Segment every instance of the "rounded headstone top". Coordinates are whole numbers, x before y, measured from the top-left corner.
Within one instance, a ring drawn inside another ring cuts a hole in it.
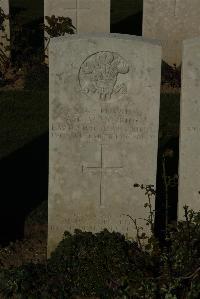
[[[110,33],[104,34],[106,33],[89,33],[85,34],[74,34],[72,35],[68,34],[64,36],[51,38],[51,43],[63,42],[70,39],[71,40],[76,40],[85,39],[83,40],[92,39],[101,39],[99,38],[106,39],[110,39],[114,38],[118,39],[134,41],[146,43],[158,46],[162,46],[161,45],[160,41],[155,39],[145,38],[141,36],[130,35],[126,34]]]

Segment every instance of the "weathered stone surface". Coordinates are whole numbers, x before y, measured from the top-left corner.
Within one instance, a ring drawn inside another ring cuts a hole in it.
[[[3,25],[6,31],[0,30],[0,48],[6,56],[9,56],[10,51],[5,47],[9,46],[9,42],[8,40],[10,37],[10,31],[9,20],[6,19]],[[0,7],[7,16],[9,13],[9,1],[7,0],[0,0]],[[0,57],[0,64],[1,66],[1,62],[3,58]]]
[[[186,204],[196,211],[200,209],[200,194],[197,193],[200,189],[200,113],[200,97],[199,99],[200,91],[200,38],[185,40],[183,44],[183,53],[182,76],[181,106],[181,111],[180,115],[181,119],[180,136],[179,178],[179,218],[183,218],[183,206]]]
[[[44,0],[45,10],[45,16],[49,16],[53,15],[58,16],[70,17],[74,26],[76,27],[78,33],[95,33],[99,32],[104,33],[110,33],[110,0],[59,0],[55,1],[51,0]]]
[[[161,48],[157,43],[151,43],[140,38],[114,34],[108,35],[87,36],[75,35],[71,37],[53,39],[50,44],[50,133],[49,196],[48,211],[49,215],[48,242],[48,255],[53,250],[61,239],[65,230],[72,232],[77,228],[88,231],[96,232],[106,228],[112,231],[118,231],[130,237],[135,237],[136,232],[132,221],[127,215],[136,218],[146,218],[148,213],[144,208],[144,204],[147,200],[144,192],[137,188],[133,188],[134,183],[155,184],[156,178],[157,144],[159,115]],[[145,225],[145,220],[137,220],[140,224]]]
[[[162,44],[163,48],[163,58],[168,64],[173,65],[173,64],[180,65],[181,61],[182,41],[185,39],[195,37],[200,35],[200,4],[199,0],[144,0],[143,9],[143,36],[146,37],[160,40]]]

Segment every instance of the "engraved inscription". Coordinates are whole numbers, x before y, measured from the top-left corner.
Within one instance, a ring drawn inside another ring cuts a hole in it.
[[[78,76],[81,89],[85,94],[92,95],[97,94],[101,100],[105,100],[110,99],[113,94],[123,94],[127,93],[127,85],[124,83],[117,84],[118,76],[120,74],[125,74],[129,72],[129,66],[127,62],[118,54],[113,52],[107,51],[101,51],[103,52],[98,52],[88,57],[82,64],[80,68]]]
[[[77,139],[82,142],[91,143],[96,142],[100,144],[105,143],[114,143],[118,142],[131,143],[137,140],[141,140],[145,138],[154,138],[158,131],[153,128],[151,124],[145,125],[147,118],[146,114],[136,108],[130,108],[108,107],[106,103],[104,107],[91,111],[85,110],[80,112],[69,108],[67,109],[63,107],[61,117],[56,121],[52,122],[51,129],[52,136],[57,137],[66,137],[73,140]]]
[[[193,133],[198,133],[199,135],[200,131],[200,127],[194,126],[190,126],[192,127],[188,127],[186,128],[188,132]]]
[[[103,215],[105,216],[100,217],[96,223],[92,223],[89,221],[85,221],[83,225],[83,219],[80,214],[73,214],[73,217],[69,218],[62,219],[62,220],[63,221],[56,225],[52,225],[48,228],[52,231],[67,231],[74,234],[74,230],[78,228],[83,231],[89,231],[94,233],[95,232],[102,231],[106,229],[110,231],[114,231],[112,230],[118,231],[120,226],[124,232],[124,233],[132,229],[133,224],[132,223],[128,218],[124,217],[124,215],[118,215],[118,218],[113,221],[113,218],[109,216]],[[115,229],[113,226],[113,222],[115,222]],[[90,215],[88,215],[88,218],[90,218]]]

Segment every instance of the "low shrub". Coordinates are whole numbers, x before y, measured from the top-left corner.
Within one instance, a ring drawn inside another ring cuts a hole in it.
[[[30,264],[24,265],[16,269],[4,270],[0,270],[0,293],[6,298],[12,298],[12,296],[18,296],[17,298],[53,299],[54,298],[76,298],[76,296],[94,296],[98,298],[102,298],[165,299],[199,299],[200,293],[200,212],[196,213],[185,206],[185,221],[180,221],[177,226],[169,227],[166,242],[164,246],[160,246],[153,236],[149,238],[144,248],[141,249],[139,245],[135,242],[126,240],[124,236],[115,232],[111,233],[106,230],[99,233],[94,234],[77,230],[72,234],[65,232],[63,239],[47,261],[46,265],[36,264],[38,265]]]
[[[43,297],[46,296],[47,276],[46,266],[42,264],[37,264],[30,263],[17,268],[13,268],[0,271],[0,292],[1,298],[23,298],[21,299],[30,298],[39,298],[43,299],[49,297]]]

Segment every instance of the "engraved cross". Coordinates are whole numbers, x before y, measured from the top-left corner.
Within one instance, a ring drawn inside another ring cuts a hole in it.
[[[175,1],[174,4],[174,16],[177,16],[177,0],[173,0]]]
[[[99,169],[100,173],[100,178],[99,193],[99,197],[100,207],[102,204],[102,196],[103,180],[103,174],[106,170],[111,169],[121,169],[124,167],[120,166],[105,166],[103,162],[103,146],[101,143],[101,151],[100,155],[101,153],[100,162],[100,166],[92,166],[86,167],[82,166],[82,173],[84,172],[84,168],[91,169]]]
[[[78,27],[78,11],[83,10],[90,10],[90,8],[85,7],[81,8],[79,2],[80,4],[79,0],[75,0],[75,7],[71,8],[67,8],[67,10],[75,10],[76,12],[76,26],[75,24],[77,30]]]

